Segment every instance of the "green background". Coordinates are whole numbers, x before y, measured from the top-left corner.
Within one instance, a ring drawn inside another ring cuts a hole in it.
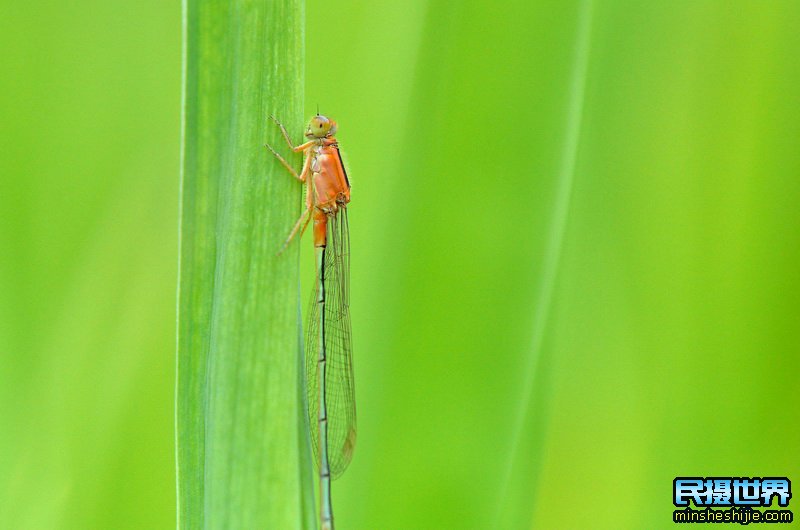
[[[531,528],[670,528],[672,479],[678,475],[800,476],[800,147],[800,4],[791,1],[551,2],[373,2],[308,0],[306,14],[306,109],[336,118],[352,184],[352,308],[360,435],[353,464],[333,489],[341,529]],[[157,529],[175,526],[173,412],[180,108],[180,5],[150,0],[133,3],[86,1],[3,5],[0,12],[0,527],[27,529]],[[310,288],[312,273],[306,263],[303,290]]]

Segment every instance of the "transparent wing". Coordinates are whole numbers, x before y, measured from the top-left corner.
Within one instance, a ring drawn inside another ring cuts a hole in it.
[[[309,308],[305,353],[308,413],[311,429],[315,461],[318,467],[320,454],[318,424],[319,400],[318,360],[320,356],[320,343],[324,342],[326,362],[325,387],[328,428],[327,441],[328,457],[331,476],[335,479],[344,472],[351,460],[356,438],[356,420],[349,306],[349,233],[346,207],[341,207],[337,213],[328,217],[327,230],[327,244],[323,252],[325,303],[317,303],[319,284],[317,280]],[[320,325],[325,327],[320,335]],[[320,317],[324,310],[324,320]]]

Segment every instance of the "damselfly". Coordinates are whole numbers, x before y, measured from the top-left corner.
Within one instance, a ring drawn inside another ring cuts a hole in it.
[[[288,162],[271,147],[267,146],[287,170],[306,185],[306,209],[294,226],[284,244],[284,250],[300,229],[301,236],[312,217],[314,243],[316,254],[316,284],[309,308],[305,348],[305,367],[308,417],[312,428],[312,446],[319,473],[320,517],[322,530],[333,530],[334,526],[331,498],[331,480],[341,475],[351,461],[356,435],[356,425],[349,306],[349,238],[347,208],[350,198],[350,186],[335,136],[337,127],[336,122],[318,114],[310,122],[305,134],[308,141],[294,147],[285,127],[273,117],[293,152],[304,152],[305,159],[299,176]]]

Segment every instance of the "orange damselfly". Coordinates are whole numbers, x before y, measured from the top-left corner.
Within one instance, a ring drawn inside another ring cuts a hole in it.
[[[274,118],[289,146],[295,152],[303,152],[305,157],[300,175],[272,146],[266,145],[287,170],[306,185],[306,209],[294,226],[284,244],[284,250],[299,230],[301,234],[313,217],[313,236],[316,255],[316,279],[313,297],[309,306],[305,348],[305,368],[308,418],[311,425],[312,446],[319,473],[320,513],[322,530],[334,530],[331,496],[331,480],[341,475],[351,461],[356,435],[356,423],[349,306],[349,234],[347,207],[350,200],[350,186],[335,136],[337,125],[335,121],[318,114],[310,122],[305,132],[306,142],[294,147],[284,126]]]

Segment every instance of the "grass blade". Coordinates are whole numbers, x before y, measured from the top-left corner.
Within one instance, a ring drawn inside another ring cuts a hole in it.
[[[178,342],[177,420],[178,528],[306,528],[313,524],[313,489],[300,394],[298,312],[298,245],[279,257],[275,255],[299,211],[301,188],[262,146],[266,142],[284,146],[276,128],[265,119],[270,113],[282,117],[296,137],[303,120],[303,2],[298,0],[246,3],[186,1],[184,5],[184,99]]]

